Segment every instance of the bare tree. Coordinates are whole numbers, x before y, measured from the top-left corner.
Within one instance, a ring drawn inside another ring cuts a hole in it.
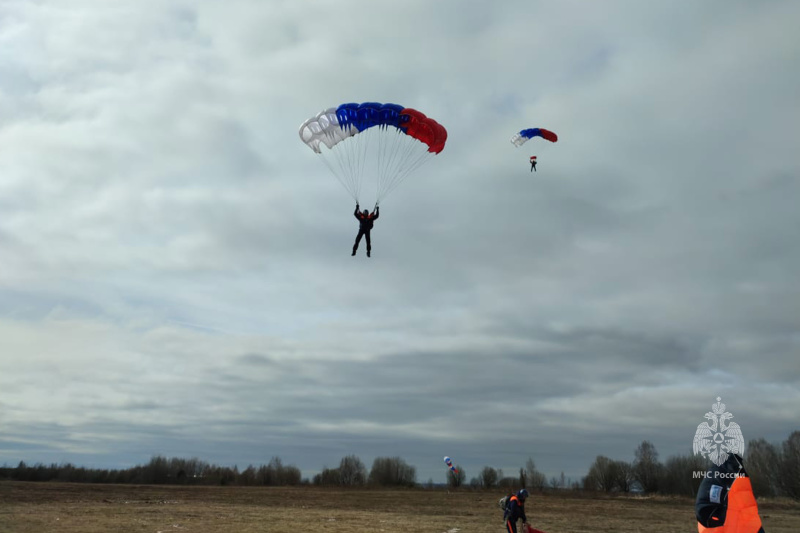
[[[518,478],[510,476],[502,477],[498,479],[496,486],[500,488],[508,489],[514,491],[518,485]]]
[[[340,463],[339,470],[339,483],[344,486],[362,486],[366,483],[367,477],[367,471],[365,465],[356,455],[350,455],[343,458]]]
[[[781,462],[780,453],[776,447],[762,438],[748,441],[746,448],[747,456],[745,463],[747,472],[751,479],[753,490],[756,496],[776,496],[780,488],[780,476]]]
[[[633,464],[633,477],[641,486],[645,493],[652,493],[658,491],[658,482],[662,475],[663,466],[658,462],[658,453],[654,445],[650,441],[644,440],[635,451],[635,458]]]
[[[525,471],[527,486],[530,489],[541,491],[547,484],[546,476],[542,473],[538,471],[532,458],[529,457],[526,462]]]
[[[369,483],[382,486],[413,486],[416,481],[416,470],[399,457],[379,457],[374,460],[369,476]]]
[[[495,486],[499,478],[498,471],[491,467],[485,466],[481,472],[480,476],[481,486],[484,488],[491,488]]]
[[[794,431],[782,445],[780,476],[780,484],[784,494],[796,500],[800,500],[800,431]]]
[[[166,457],[158,455],[152,457],[149,463],[145,467],[145,483],[152,484],[159,484],[168,483],[170,476],[169,463]]]
[[[334,469],[327,468],[323,468],[322,472],[314,476],[312,481],[314,485],[323,486],[331,486],[340,485],[340,474],[338,468]]]
[[[584,480],[584,488],[588,490],[597,490],[605,492],[621,491],[626,492],[630,490],[631,477],[631,468],[629,464],[622,461],[614,461],[604,456],[597,456],[588,473]]]
[[[280,457],[274,456],[267,465],[261,465],[257,471],[256,478],[258,484],[268,486],[277,486],[296,485],[300,484],[301,478],[301,474],[300,469],[293,465],[285,466]]]
[[[448,469],[447,474],[447,483],[450,488],[456,488],[460,487],[465,484],[466,478],[466,474],[464,470],[459,465],[455,465],[456,471],[454,472]]]
[[[611,465],[613,473],[614,487],[612,490],[618,490],[625,493],[630,492],[631,486],[634,480],[632,464],[622,461],[612,461]]]
[[[251,486],[256,485],[257,473],[255,468],[251,463],[245,470],[241,472],[237,481],[237,484],[247,486]]]
[[[664,465],[662,477],[659,481],[660,493],[689,496],[695,496],[702,478],[696,477],[695,472],[706,472],[711,463],[701,456],[692,454],[690,455],[670,457]]]

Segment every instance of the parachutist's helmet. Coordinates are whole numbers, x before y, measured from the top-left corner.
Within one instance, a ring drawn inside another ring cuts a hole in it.
[[[518,491],[517,496],[520,499],[524,501],[529,495],[528,491],[526,489],[522,489]]]
[[[364,209],[362,214],[365,216],[367,216],[369,213],[370,212],[366,209]]]

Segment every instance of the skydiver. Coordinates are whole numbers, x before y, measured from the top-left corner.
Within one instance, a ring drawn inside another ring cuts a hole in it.
[[[531,172],[536,171],[537,157],[538,156],[531,156],[530,158],[531,168]]]
[[[507,531],[507,533],[517,533],[517,522],[520,517],[523,521],[523,531],[528,523],[524,508],[525,501],[529,494],[525,488],[519,490],[516,494],[509,499],[504,518]]]
[[[352,251],[352,256],[355,256],[362,236],[366,237],[367,251],[367,257],[371,257],[371,245],[370,232],[373,227],[373,223],[379,216],[379,207],[376,203],[375,210],[371,213],[366,209],[361,212],[358,202],[353,215],[359,220],[360,226]]]

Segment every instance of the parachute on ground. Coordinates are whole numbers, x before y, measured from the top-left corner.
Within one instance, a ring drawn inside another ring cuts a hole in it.
[[[326,109],[302,123],[299,130],[301,140],[318,154],[351,196],[358,202],[365,186],[370,180],[375,180],[375,201],[376,205],[418,167],[443,150],[447,139],[447,132],[444,127],[418,110],[391,103],[364,102],[366,103],[348,103]]]

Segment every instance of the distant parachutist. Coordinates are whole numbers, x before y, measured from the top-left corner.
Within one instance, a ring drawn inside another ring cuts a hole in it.
[[[530,128],[528,129],[522,130],[512,136],[511,141],[514,146],[519,147],[534,138],[540,138],[552,143],[558,142],[558,135],[551,131],[543,128]],[[530,156],[531,172],[537,171],[536,167],[537,161],[537,156]],[[538,143],[536,147],[542,147]]]

